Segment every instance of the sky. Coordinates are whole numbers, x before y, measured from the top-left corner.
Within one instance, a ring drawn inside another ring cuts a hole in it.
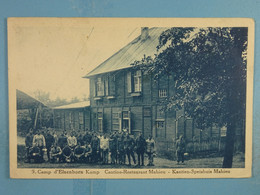
[[[139,35],[142,27],[138,27],[124,23],[117,24],[110,21],[97,22],[85,20],[53,19],[37,19],[23,19],[11,21],[12,25],[8,29],[9,42],[8,49],[9,60],[10,64],[13,68],[11,74],[14,74],[16,88],[30,95],[34,96],[34,92],[38,90],[50,93],[50,98],[55,99],[58,97],[69,100],[74,97],[83,98],[84,96],[88,97],[89,91],[89,84],[88,79],[81,78]]]

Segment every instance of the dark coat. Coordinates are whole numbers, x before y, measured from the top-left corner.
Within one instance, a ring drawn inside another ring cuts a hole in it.
[[[45,139],[46,144],[46,148],[51,148],[52,145],[55,141],[54,137],[50,134],[46,134]]]
[[[138,137],[136,141],[136,151],[141,153],[145,152],[146,148],[146,140],[142,137]]]
[[[33,139],[33,134],[28,133],[26,136],[25,141],[26,148],[27,147],[32,147]]]

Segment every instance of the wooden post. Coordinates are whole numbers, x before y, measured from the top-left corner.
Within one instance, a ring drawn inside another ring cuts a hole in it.
[[[55,128],[55,112],[53,108],[53,128]]]
[[[37,125],[38,111],[38,107],[36,110],[36,114],[34,124],[34,129],[36,129]]]

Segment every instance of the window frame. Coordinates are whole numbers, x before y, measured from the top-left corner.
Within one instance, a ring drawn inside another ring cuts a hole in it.
[[[168,92],[167,88],[162,88],[158,89],[158,94],[159,98],[164,98],[168,97]]]

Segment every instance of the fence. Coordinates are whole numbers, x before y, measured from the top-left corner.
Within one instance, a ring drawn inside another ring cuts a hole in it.
[[[186,152],[192,157],[202,157],[200,156],[208,157],[216,155],[222,155],[224,151],[225,147],[225,137],[220,137],[222,138],[214,138],[206,140],[196,141],[192,141],[186,142]],[[176,146],[175,148],[176,143],[172,141],[158,141],[157,139],[156,143],[156,147],[157,155],[171,159],[175,159],[176,157]],[[241,150],[242,146],[238,139],[236,139],[234,146],[234,152],[242,151]]]

